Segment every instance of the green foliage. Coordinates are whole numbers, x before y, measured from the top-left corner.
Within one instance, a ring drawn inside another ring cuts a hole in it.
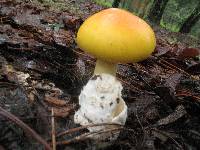
[[[128,10],[141,17],[146,18],[147,18],[147,14],[149,13],[150,9],[151,8],[154,1],[155,0],[122,0],[121,3],[120,7]]]
[[[199,0],[169,0],[162,15],[162,18],[160,24],[163,27],[172,31],[176,32],[180,31],[181,28],[184,23],[187,19],[192,13],[197,5]]]
[[[200,13],[200,1],[198,0],[121,0],[119,7],[122,8],[126,9],[143,18],[143,19],[152,21],[152,23],[158,24],[162,27],[174,32],[181,32],[188,33],[194,37],[200,39],[200,22],[200,18],[198,17]],[[194,19],[198,19],[199,18],[196,22],[193,22]],[[183,28],[184,29],[186,29],[186,32],[184,32]]]

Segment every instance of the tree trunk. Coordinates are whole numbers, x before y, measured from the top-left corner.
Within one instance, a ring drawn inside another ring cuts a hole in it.
[[[112,4],[113,7],[120,7],[126,9],[143,18],[146,20],[148,20],[154,24],[157,24],[171,31],[176,32],[188,33],[200,39],[200,2],[199,0],[114,0]],[[101,1],[103,0],[98,0]]]
[[[168,1],[169,0],[154,0],[154,1],[151,8],[149,13],[148,15],[148,19],[158,24],[159,24],[161,18],[166,5]]]
[[[114,0],[113,5],[112,3],[112,7],[116,8],[119,7],[120,0]]]

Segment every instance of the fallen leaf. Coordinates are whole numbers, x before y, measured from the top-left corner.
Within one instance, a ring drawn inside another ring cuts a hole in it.
[[[194,48],[186,48],[178,52],[178,58],[182,59],[193,58],[199,55],[200,55],[200,49]]]
[[[50,104],[56,106],[66,106],[67,102],[64,100],[58,99],[57,97],[45,96],[44,100]]]
[[[176,121],[182,117],[187,114],[187,113],[183,105],[180,105],[176,107],[175,111],[166,117],[162,119],[161,119],[155,124],[158,125],[160,126],[161,125],[167,125]]]
[[[54,116],[56,117],[60,117],[64,118],[68,116],[71,111],[73,110],[73,106],[71,105],[64,107],[57,108],[57,107],[52,108],[54,109]],[[51,111],[51,108],[47,109],[50,111]]]
[[[182,75],[183,74],[177,73],[174,74],[170,76],[170,77],[166,79],[166,81],[164,85],[168,87],[171,87],[169,88],[173,91],[171,92],[175,92],[177,84],[180,83],[180,79]]]

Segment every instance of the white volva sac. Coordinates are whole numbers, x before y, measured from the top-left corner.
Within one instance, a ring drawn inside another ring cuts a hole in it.
[[[114,123],[122,125],[124,125],[127,117],[127,107],[124,101],[121,96],[122,86],[120,82],[116,80],[117,79],[113,76],[108,74],[102,74],[98,75],[94,75],[83,89],[79,97],[79,103],[80,107],[79,109],[75,114],[74,118],[74,122],[81,125],[95,124],[104,123]],[[96,139],[115,139],[118,137],[119,131],[117,133],[116,131],[112,133],[109,132],[107,132],[100,134],[96,134],[92,136],[91,137],[91,138]],[[113,129],[117,127],[115,126],[97,126],[95,127],[90,127],[87,129],[91,132],[105,131],[108,129]],[[116,135],[114,137],[110,135],[114,135],[113,133]]]

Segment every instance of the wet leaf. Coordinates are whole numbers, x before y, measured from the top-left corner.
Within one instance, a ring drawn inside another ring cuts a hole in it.
[[[180,106],[177,106],[174,112],[168,116],[164,118],[159,120],[156,124],[156,125],[160,125],[158,126],[162,125],[166,125],[172,123],[176,121],[182,117],[187,114],[187,113],[183,105],[178,105]]]
[[[164,102],[166,103],[173,108],[174,107],[176,106],[176,100],[174,91],[172,91],[169,87],[163,86],[157,86],[155,89],[156,93],[160,96],[163,101]]]
[[[165,80],[166,81],[164,85],[170,88],[172,92],[175,92],[176,88],[176,86],[180,83],[180,79],[182,75],[183,74],[177,73],[170,76],[170,77]]]
[[[54,109],[54,116],[56,117],[60,117],[65,118],[73,111],[73,107],[71,106],[65,106],[67,107],[62,107],[58,108],[56,107],[52,108]],[[49,108],[49,113],[51,110],[51,108]]]
[[[178,53],[178,58],[182,59],[193,58],[199,55],[200,55],[200,49],[194,48],[186,48],[184,49],[179,52]]]
[[[198,75],[200,74],[200,63],[196,63],[198,64],[195,64],[191,66],[187,69],[187,71],[193,74]]]
[[[49,96],[45,96],[44,100],[50,104],[56,106],[66,106],[67,102],[64,100],[62,100],[58,98]]]

